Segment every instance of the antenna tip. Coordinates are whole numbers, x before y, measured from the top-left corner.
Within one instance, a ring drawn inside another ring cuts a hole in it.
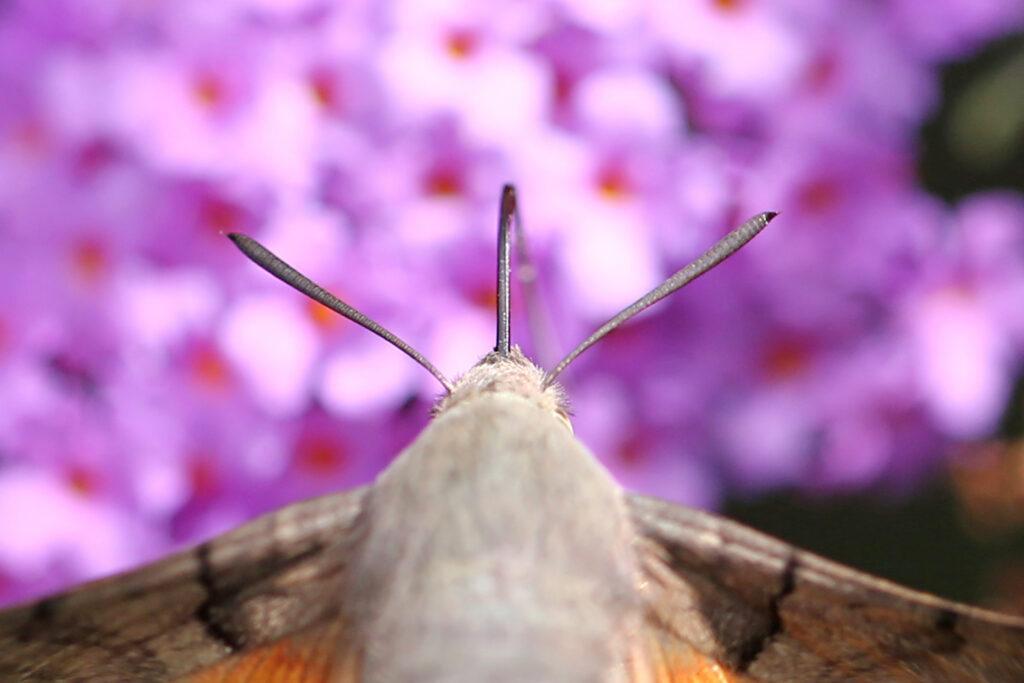
[[[502,187],[501,204],[501,209],[502,215],[508,216],[514,212],[516,207],[516,192],[515,187],[512,183],[507,183]]]
[[[767,211],[762,214],[764,218],[766,224],[772,221],[775,217],[779,215],[779,212],[773,211]]]

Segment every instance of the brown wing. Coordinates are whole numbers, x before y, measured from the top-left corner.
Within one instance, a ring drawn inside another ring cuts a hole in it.
[[[719,667],[723,681],[756,681],[796,683],[804,681],[899,681],[1016,683],[1024,680],[1024,620],[939,599],[838,565],[722,518],[648,498],[628,496],[629,507],[638,532],[648,618],[640,656],[652,671],[664,670],[661,681],[718,680],[675,676],[673,667],[685,673],[685,666]]]
[[[0,681],[165,681],[209,669],[223,660],[224,677],[200,680],[246,680],[226,675],[233,669],[243,671],[261,656],[273,672],[285,671],[290,648],[302,654],[329,634],[337,646],[302,666],[328,668],[345,658],[338,601],[341,576],[365,489],[302,502],[271,514],[190,550],[134,572],[102,580],[40,602],[0,612]],[[306,680],[278,675],[249,680]]]

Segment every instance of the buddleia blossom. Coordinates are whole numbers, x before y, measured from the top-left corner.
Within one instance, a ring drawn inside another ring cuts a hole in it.
[[[315,279],[412,342],[449,375],[463,371],[493,345],[495,224],[498,188],[509,180],[518,186],[543,305],[531,313],[517,297],[515,339],[549,366],[572,344],[755,211],[778,209],[782,216],[743,253],[585,354],[563,377],[575,402],[575,430],[627,487],[679,501],[713,507],[728,492],[794,487],[820,491],[910,486],[935,467],[957,440],[989,434],[1003,408],[1024,348],[1023,200],[1010,192],[972,196],[949,208],[921,190],[914,176],[916,131],[938,100],[937,62],[963,56],[1024,23],[1017,2],[802,3],[789,1],[433,3],[246,0],[165,4],[118,0],[14,0],[0,5],[0,481],[0,601],[11,602],[151,559],[293,500],[366,483],[418,432],[439,390],[435,381],[396,350],[284,287],[241,257],[223,233],[250,233]]]

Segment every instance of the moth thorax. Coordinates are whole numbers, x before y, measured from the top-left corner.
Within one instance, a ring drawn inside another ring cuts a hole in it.
[[[513,346],[507,356],[492,351],[457,380],[451,392],[439,401],[434,410],[436,416],[465,401],[484,394],[497,393],[517,395],[546,410],[554,413],[567,421],[568,408],[564,393],[558,384],[544,386],[545,372],[525,356],[518,346]]]

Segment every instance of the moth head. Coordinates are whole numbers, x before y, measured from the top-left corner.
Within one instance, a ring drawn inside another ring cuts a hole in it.
[[[525,258],[525,246],[515,189],[509,184],[502,189],[499,214],[497,288],[497,339],[495,348],[456,382],[452,382],[422,354],[392,332],[304,276],[250,237],[235,233],[227,235],[247,257],[274,276],[318,302],[376,334],[404,352],[437,378],[445,392],[434,408],[436,415],[473,396],[500,392],[518,395],[552,412],[568,424],[568,410],[564,395],[556,379],[579,355],[621,324],[714,267],[761,231],[776,216],[772,211],[756,215],[728,234],[702,255],[614,316],[578,345],[547,373],[529,360],[511,341],[510,318],[510,274],[511,236],[513,227],[520,257]]]
[[[435,406],[434,413],[439,414],[469,399],[486,394],[498,393],[516,395],[544,410],[553,413],[571,429],[568,402],[561,385],[556,382],[546,383],[546,372],[524,355],[518,346],[512,345],[508,353],[502,353],[496,350],[489,353],[455,382],[452,390],[441,398]]]

